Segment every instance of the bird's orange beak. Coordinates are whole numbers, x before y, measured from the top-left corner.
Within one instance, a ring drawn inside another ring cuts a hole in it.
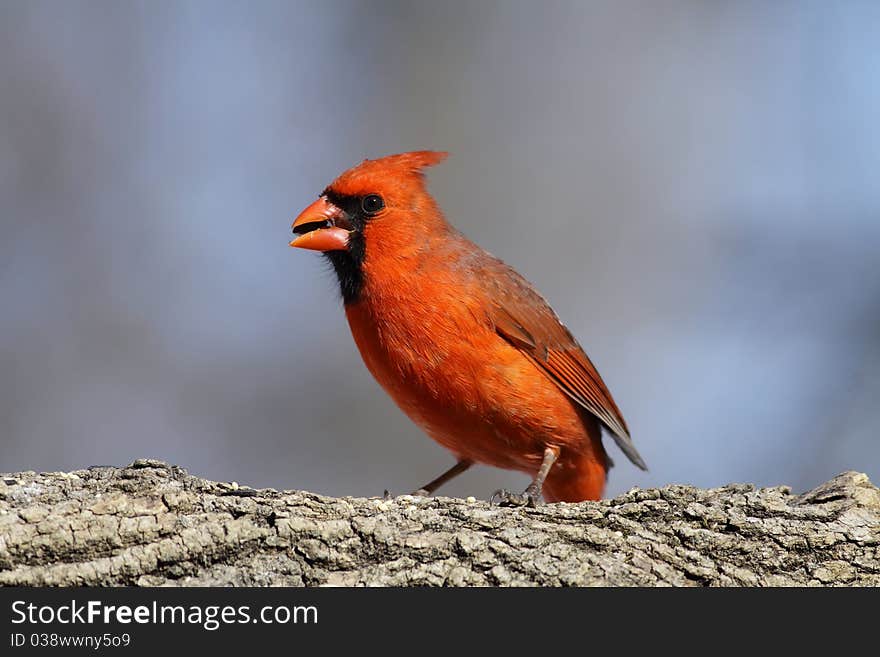
[[[292,224],[292,230],[298,236],[288,244],[292,247],[310,249],[324,252],[328,251],[347,250],[352,226],[345,212],[322,196],[303,211]]]

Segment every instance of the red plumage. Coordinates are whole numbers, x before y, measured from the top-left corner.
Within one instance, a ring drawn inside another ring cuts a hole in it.
[[[421,151],[366,161],[341,175],[293,224],[300,236],[290,244],[325,251],[340,276],[347,318],[366,367],[401,409],[418,425],[459,459],[458,469],[428,485],[429,492],[474,462],[526,472],[537,478],[523,496],[505,495],[507,501],[533,502],[541,492],[548,501],[598,499],[603,493],[609,461],[601,441],[601,426],[606,427],[629,458],[642,469],[645,465],[632,444],[624,419],[600,375],[578,343],[531,284],[509,266],[474,244],[449,224],[425,186],[422,170],[445,159],[445,153]]]

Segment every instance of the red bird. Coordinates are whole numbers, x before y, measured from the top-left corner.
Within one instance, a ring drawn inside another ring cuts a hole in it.
[[[322,251],[335,268],[353,337],[370,372],[408,417],[455,455],[458,463],[415,493],[428,495],[475,463],[527,472],[534,480],[521,495],[499,490],[493,497],[508,505],[534,505],[542,495],[549,501],[599,500],[611,462],[600,439],[605,426],[626,456],[639,468],[647,469],[630,438],[626,423],[601,377],[579,344],[532,285],[513,269],[475,244],[450,225],[426,187],[423,170],[444,160],[447,153],[420,151],[367,160],[339,176],[294,222],[291,246]]]

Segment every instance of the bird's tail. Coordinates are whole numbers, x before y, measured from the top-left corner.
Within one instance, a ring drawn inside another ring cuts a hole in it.
[[[577,502],[587,500],[600,500],[604,491],[607,472],[610,462],[600,444],[598,453],[591,451],[585,453],[568,455],[555,464],[544,483],[542,491],[546,502]]]

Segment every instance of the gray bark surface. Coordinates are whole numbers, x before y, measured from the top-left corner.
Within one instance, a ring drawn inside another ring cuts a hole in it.
[[[139,460],[125,468],[99,467],[68,473],[19,473],[0,476],[0,585],[543,585],[880,585],[880,492],[863,473],[847,472],[803,495],[794,495],[785,487],[757,489],[740,483],[710,490],[677,485],[656,489],[634,489],[615,499],[575,504],[552,504],[533,509],[496,508],[483,501],[402,496],[392,499],[334,498],[298,491],[255,490],[194,477],[178,467],[154,460]]]

